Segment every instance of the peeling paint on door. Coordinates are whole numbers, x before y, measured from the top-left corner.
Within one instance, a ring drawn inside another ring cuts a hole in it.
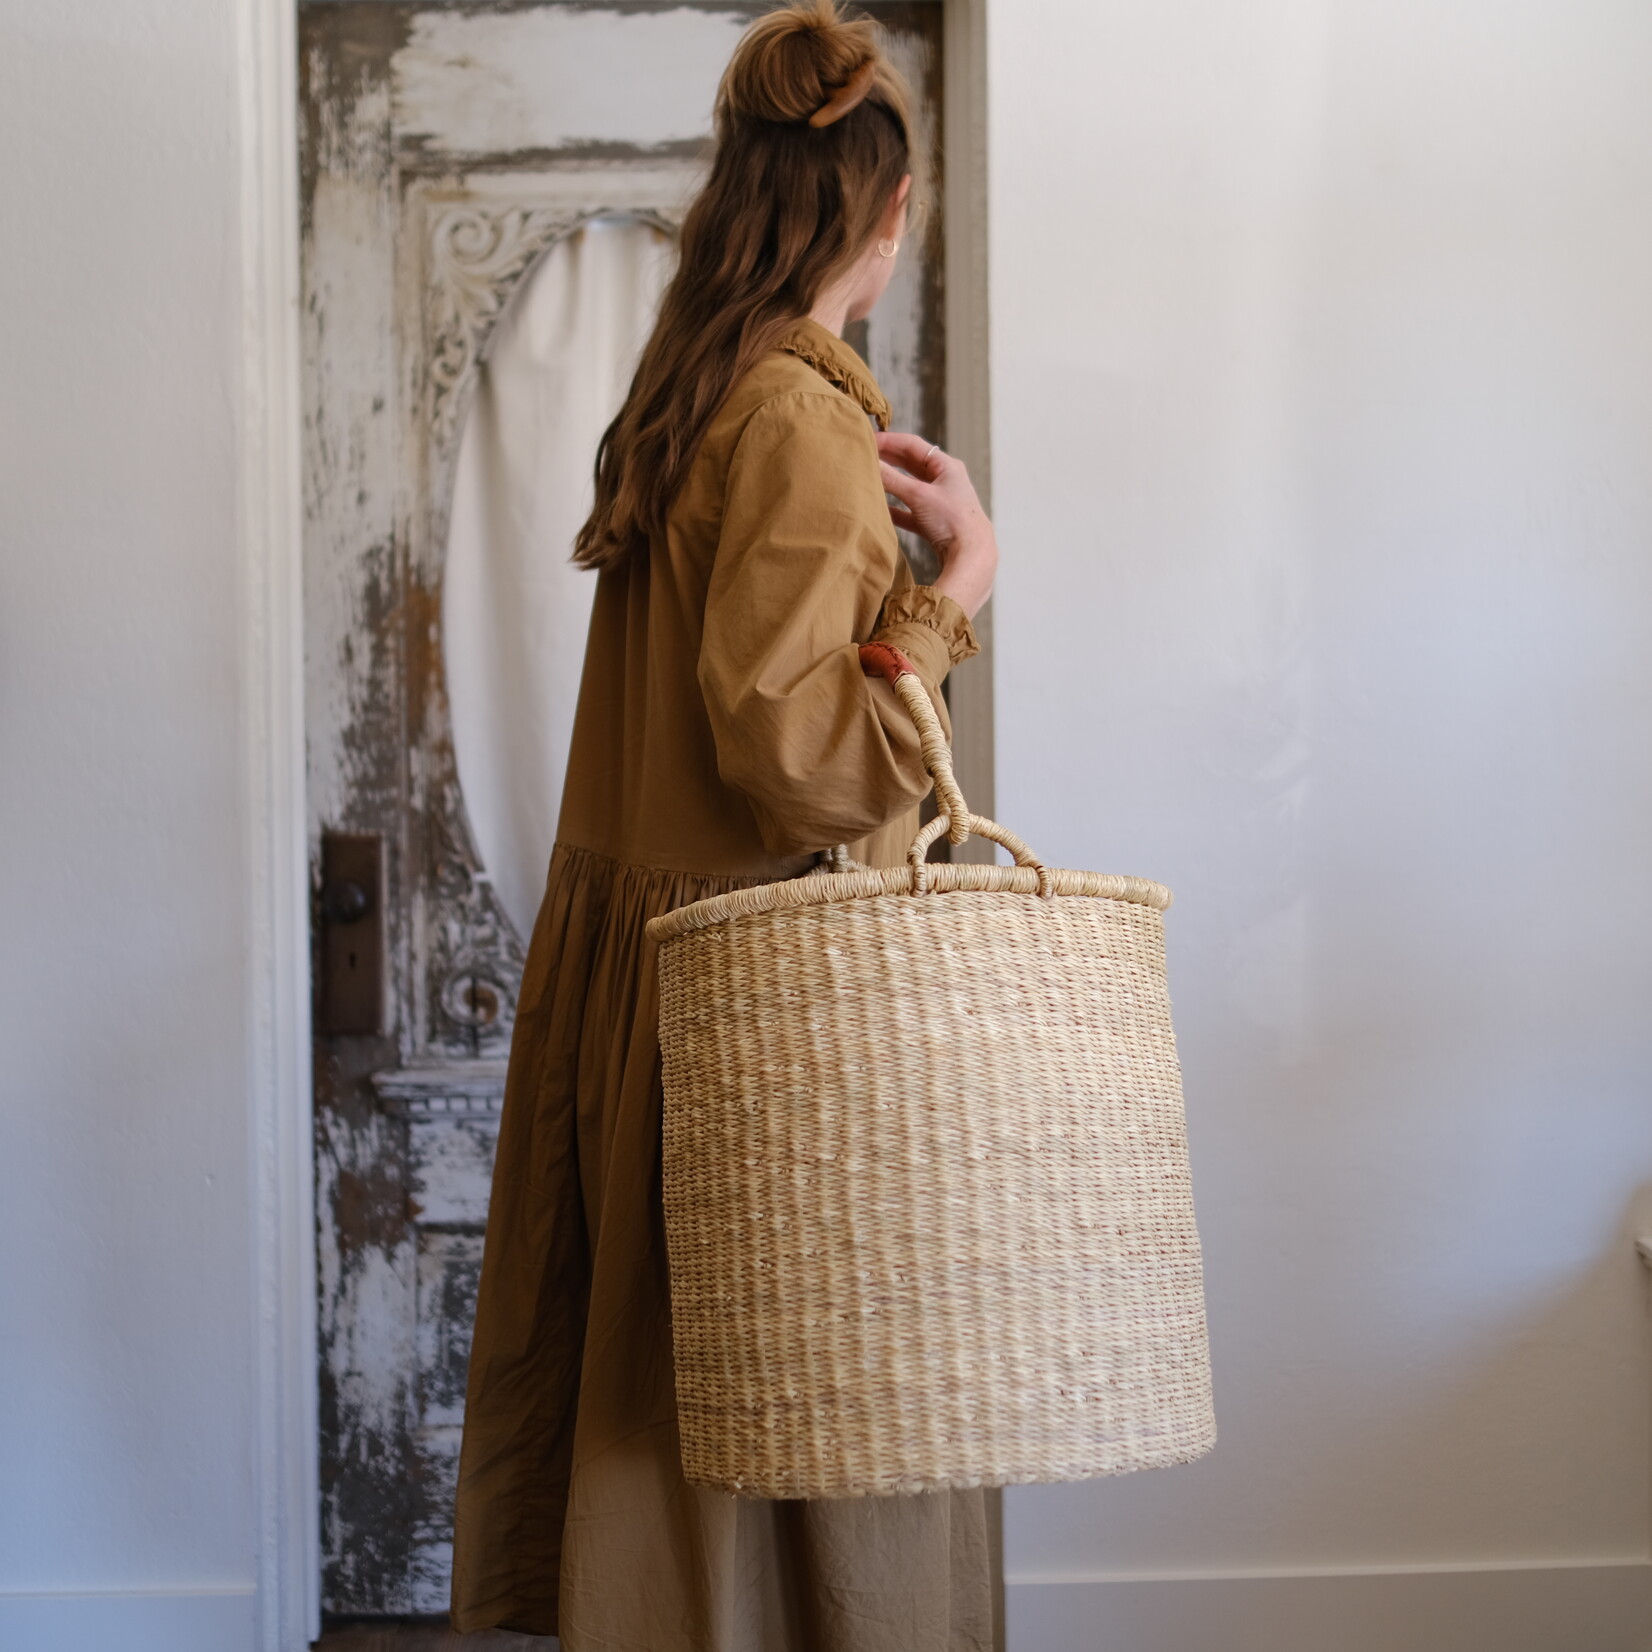
[[[766,5],[613,3],[413,5],[392,0],[300,4],[305,479],[305,605],[312,866],[325,830],[382,836],[388,1016],[383,1036],[318,1038],[316,1050],[318,1247],[321,1311],[324,1603],[331,1612],[396,1615],[446,1610],[452,1491],[471,1315],[522,948],[474,851],[454,761],[440,634],[442,559],[453,466],[479,353],[511,292],[549,245],[590,217],[622,211],[674,226],[702,165],[713,89],[739,28]],[[905,424],[943,440],[940,231],[932,208],[925,244],[903,267],[862,347]],[[919,96],[919,130],[931,152],[940,121],[940,6],[932,0],[865,8],[882,19]],[[925,190],[939,201],[939,155],[931,153]]]

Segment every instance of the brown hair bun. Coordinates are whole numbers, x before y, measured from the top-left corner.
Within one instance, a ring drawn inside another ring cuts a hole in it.
[[[895,79],[880,52],[877,25],[868,19],[846,20],[839,15],[835,0],[800,0],[761,17],[746,32],[724,76],[719,98],[720,110],[728,116],[776,123],[828,125],[867,97],[904,110]],[[817,122],[813,120],[836,102],[836,112]],[[891,95],[879,99],[880,88]]]

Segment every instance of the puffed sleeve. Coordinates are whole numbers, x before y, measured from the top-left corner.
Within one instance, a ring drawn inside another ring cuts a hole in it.
[[[857,648],[875,636],[907,651],[935,698],[950,661],[975,651],[968,620],[950,599],[911,583],[891,526],[871,430],[859,408],[847,398],[794,391],[765,401],[751,416],[730,459],[722,524],[707,596],[698,672],[717,748],[719,773],[749,799],[765,844],[775,855],[812,851],[864,837],[911,808],[930,789],[912,722],[886,683],[862,674]]]

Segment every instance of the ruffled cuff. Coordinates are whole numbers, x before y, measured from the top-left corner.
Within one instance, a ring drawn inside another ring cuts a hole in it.
[[[979,644],[968,616],[953,598],[928,585],[911,585],[890,594],[884,603],[872,640],[889,643],[908,655],[926,680],[936,686],[951,667],[979,653]]]

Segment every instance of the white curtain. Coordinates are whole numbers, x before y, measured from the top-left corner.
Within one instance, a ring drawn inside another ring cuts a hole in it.
[[[636,218],[594,220],[554,245],[525,280],[496,328],[461,440],[446,561],[443,606],[444,649],[460,780],[482,861],[519,933],[527,937],[537,912],[555,831],[595,576],[568,562],[573,536],[591,507],[591,470],[598,438],[620,405],[674,258],[670,237]]]

